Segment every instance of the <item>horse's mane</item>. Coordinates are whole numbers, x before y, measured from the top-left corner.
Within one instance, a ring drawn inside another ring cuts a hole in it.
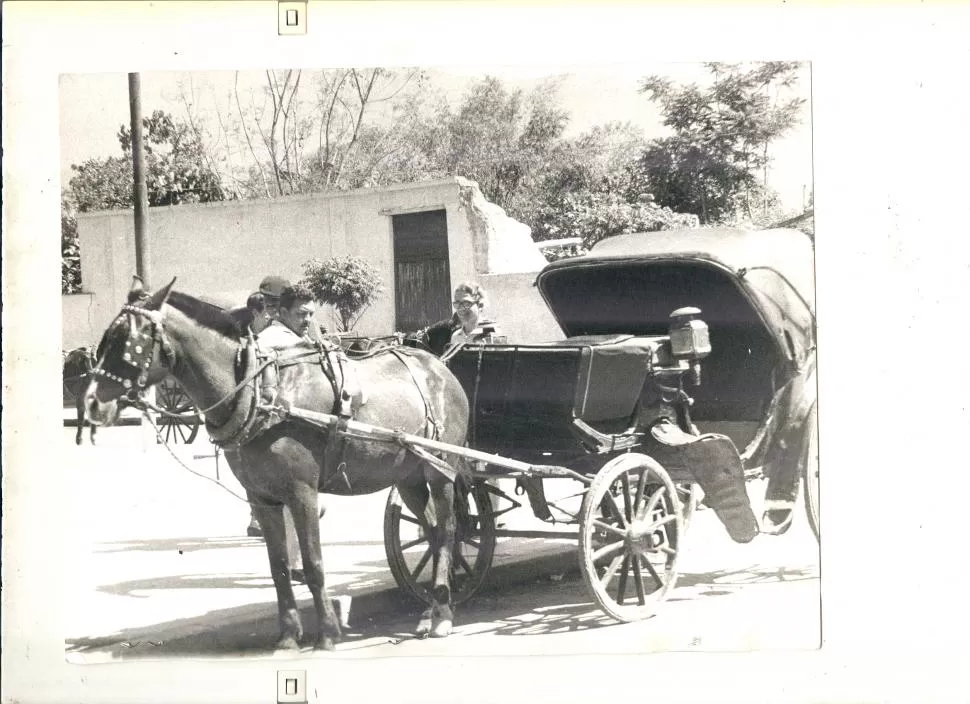
[[[229,338],[238,338],[243,332],[243,326],[241,321],[219,306],[206,302],[184,293],[172,290],[166,302],[203,327],[217,332]]]

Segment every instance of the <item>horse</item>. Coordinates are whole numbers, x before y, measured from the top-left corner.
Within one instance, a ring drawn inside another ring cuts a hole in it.
[[[94,366],[93,353],[86,347],[80,347],[71,350],[65,354],[63,359],[62,376],[64,390],[74,399],[77,417],[77,429],[75,443],[80,446],[83,442],[83,430],[86,424],[90,426],[89,436],[91,444],[95,445],[96,426],[85,421],[84,393],[89,379],[89,375]]]
[[[221,308],[172,289],[175,280],[150,295],[136,276],[125,306],[105,331],[90,386],[84,397],[87,418],[96,425],[108,425],[116,418],[118,400],[152,386],[171,373],[205,415],[207,428],[216,443],[233,450],[225,454],[262,527],[278,603],[279,629],[278,649],[297,649],[304,634],[292,588],[284,533],[283,506],[290,508],[298,536],[306,583],[312,595],[318,621],[314,649],[333,650],[343,633],[327,592],[319,532],[318,494],[364,495],[396,485],[406,505],[422,523],[432,545],[433,582],[430,605],[420,616],[416,633],[433,637],[447,637],[454,628],[450,576],[455,533],[455,476],[441,469],[454,467],[442,452],[435,457],[397,442],[378,442],[322,429],[280,409],[289,408],[346,415],[349,386],[357,390],[350,404],[354,420],[463,446],[469,417],[467,398],[459,382],[439,360],[424,351],[394,348],[357,360],[350,360],[335,346],[301,344],[265,358],[240,339],[238,323]],[[275,391],[275,400],[265,403],[265,394]]]

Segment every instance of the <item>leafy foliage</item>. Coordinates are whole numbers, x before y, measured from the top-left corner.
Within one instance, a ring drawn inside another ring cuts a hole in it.
[[[383,294],[384,288],[380,272],[363,258],[352,256],[332,257],[324,261],[314,258],[304,264],[304,277],[301,282],[309,288],[319,302],[331,305],[337,313],[341,332],[350,331],[369,306]]]
[[[542,232],[547,235],[546,239],[579,237],[586,249],[600,240],[617,234],[658,231],[664,229],[697,227],[699,223],[696,215],[678,213],[658,205],[648,196],[635,203],[629,202],[616,192],[602,191],[567,195],[553,206],[542,209],[539,213],[539,224]]]
[[[62,294],[66,295],[80,293],[82,289],[80,258],[80,249],[77,229],[76,208],[69,198],[62,195],[61,206],[61,230],[62,270],[61,274]]]
[[[226,198],[219,177],[210,167],[202,142],[193,129],[186,123],[174,120],[168,113],[157,110],[142,121],[145,137],[146,184],[149,206],[173,205],[183,203],[219,201]],[[130,128],[122,124],[117,135],[123,153],[122,157],[112,156],[102,159],[90,159],[79,165],[71,165],[74,176],[70,179],[69,186],[79,212],[133,207],[133,186],[132,141]]]
[[[697,214],[703,224],[717,222],[741,209],[749,213],[759,190],[767,190],[766,176],[759,187],[757,172],[766,169],[769,161],[768,146],[797,124],[804,99],[785,97],[785,92],[797,82],[797,64],[786,62],[766,62],[749,67],[711,62],[705,65],[714,78],[710,86],[700,87],[694,84],[679,86],[658,75],[643,79],[640,90],[660,105],[664,118],[663,123],[673,131],[673,135],[651,142],[635,164],[632,185],[634,192],[650,192],[655,194],[659,203],[675,210]]]

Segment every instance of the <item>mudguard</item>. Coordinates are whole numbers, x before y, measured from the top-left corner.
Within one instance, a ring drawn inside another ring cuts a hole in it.
[[[724,435],[713,433],[698,435],[687,434],[670,421],[662,421],[652,426],[647,444],[649,453],[672,474],[688,474],[700,485],[705,494],[705,503],[711,507],[735,542],[748,543],[759,534],[759,528],[746,491],[742,461],[737,449],[732,440]]]

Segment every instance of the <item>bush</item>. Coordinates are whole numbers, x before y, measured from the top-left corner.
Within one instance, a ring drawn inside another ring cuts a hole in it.
[[[384,291],[383,283],[378,270],[362,258],[351,256],[344,257],[332,257],[324,261],[315,258],[310,260],[303,265],[305,275],[301,282],[311,290],[318,302],[332,306],[338,315],[340,331],[345,332],[352,330],[361,316],[372,303],[377,300]]]
[[[698,227],[699,222],[696,215],[685,213],[677,213],[667,208],[658,206],[648,195],[634,204],[611,192],[600,193],[570,194],[554,207],[544,208],[539,214],[539,226],[534,232],[535,240],[575,237],[581,238],[585,249],[591,247],[600,240],[618,234],[640,232],[651,232],[666,229]]]

